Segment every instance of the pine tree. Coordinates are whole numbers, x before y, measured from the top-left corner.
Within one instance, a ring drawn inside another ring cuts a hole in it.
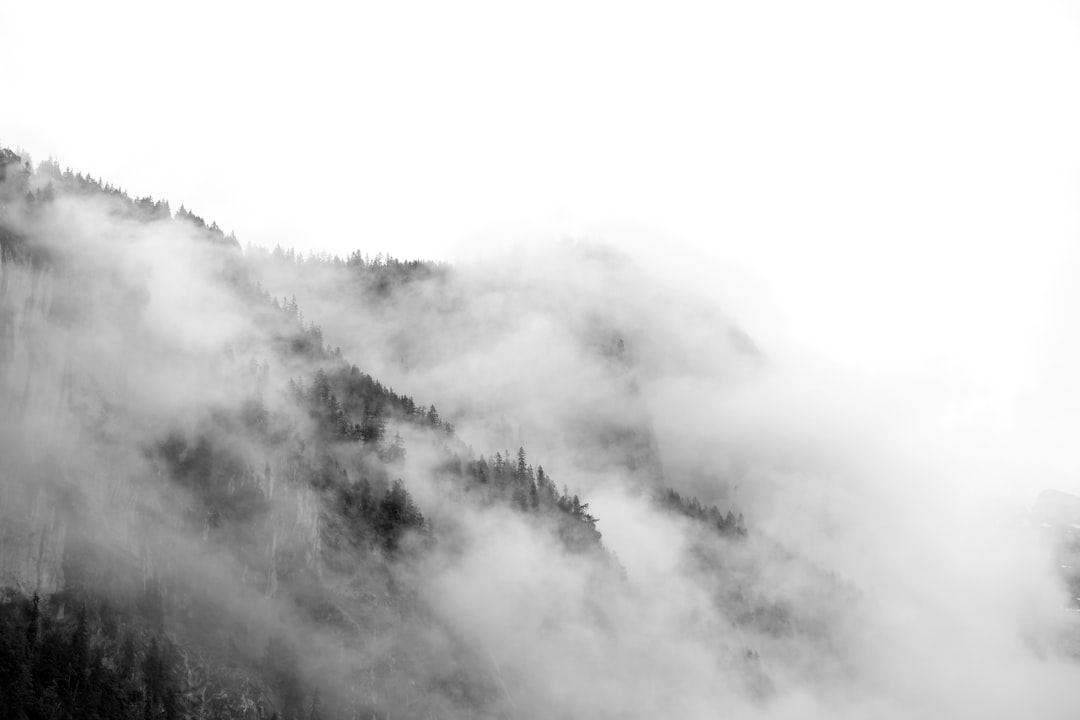
[[[517,455],[517,465],[515,473],[515,480],[523,481],[527,478],[527,469],[526,454],[523,447],[519,447]]]

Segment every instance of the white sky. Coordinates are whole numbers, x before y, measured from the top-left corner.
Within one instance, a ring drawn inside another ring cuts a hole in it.
[[[604,237],[661,262],[690,257],[694,281],[737,280],[738,291],[719,288],[752,330],[769,324],[844,364],[908,371],[932,362],[1008,394],[1036,383],[1073,346],[1056,332],[1073,321],[1080,182],[1080,18],[1075,4],[1040,0],[855,2],[505,2],[283,3],[0,0],[0,141],[110,180],[134,193],[167,198],[236,231],[241,241],[344,253],[353,250],[453,259],[463,240],[507,226]]]

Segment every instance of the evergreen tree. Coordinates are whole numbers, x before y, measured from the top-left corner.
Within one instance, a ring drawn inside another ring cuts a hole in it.
[[[527,469],[526,454],[523,447],[519,447],[517,455],[517,465],[515,471],[515,480],[523,481],[527,478]]]

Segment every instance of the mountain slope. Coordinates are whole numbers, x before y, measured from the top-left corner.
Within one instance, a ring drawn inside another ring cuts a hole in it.
[[[282,253],[245,252],[215,224],[148,198],[134,201],[106,184],[4,151],[0,195],[0,583],[7,588],[0,615],[5,644],[0,702],[4,716],[195,717],[623,717],[663,712],[686,717],[704,704],[753,707],[773,697],[774,677],[831,683],[859,649],[833,603],[855,612],[860,596],[754,532],[714,482],[709,506],[661,488],[671,467],[681,479],[693,475],[695,461],[659,453],[645,397],[674,362],[644,339],[667,336],[680,372],[699,369],[692,343],[603,300],[613,287],[640,284],[618,259],[569,256],[583,313],[528,280],[480,282],[468,271],[430,263],[358,258],[300,263]],[[655,543],[639,557],[616,559],[600,541],[604,522],[579,493],[608,479],[626,483],[621,501]],[[762,360],[732,326],[702,315],[736,374],[750,372]],[[392,376],[380,381],[350,362],[354,353]],[[399,389],[413,384],[440,397],[417,401]]]

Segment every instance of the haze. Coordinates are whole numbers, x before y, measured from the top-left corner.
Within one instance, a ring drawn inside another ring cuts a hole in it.
[[[600,234],[613,243],[629,242],[609,225],[638,227],[643,253],[681,256],[696,252],[744,275],[746,313],[778,318],[793,336],[845,361],[906,366],[933,357],[960,358],[986,376],[1017,378],[1033,368],[1028,347],[1043,329],[1030,318],[1044,312],[1076,224],[1078,41],[1075,5],[1061,2],[761,3],[397,3],[186,3],[183,8],[112,0],[100,3],[5,3],[0,13],[3,104],[0,139],[105,177],[129,190],[183,202],[235,229],[243,241],[341,253],[357,248],[450,260],[465,242],[493,226],[529,226],[553,234]]]
[[[440,451],[404,425],[409,489],[435,524],[459,517],[420,575],[434,615],[490,658],[509,705],[624,717],[675,709],[687,717],[710,717],[731,698],[746,716],[955,716],[1075,715],[1075,618],[1043,538],[1017,521],[1045,487],[1080,493],[1080,381],[1080,245],[1080,14],[1074,2],[570,3],[188,3],[181,6],[112,1],[0,4],[0,146],[13,146],[217,222],[247,245],[244,266],[274,296],[290,295],[351,363],[438,408],[478,453],[523,446],[596,510],[612,566],[574,559],[509,511],[473,509],[439,484]],[[93,367],[131,392],[131,426],[146,432],[216,404],[239,403],[206,362],[249,322],[206,277],[208,263],[157,225],[118,225],[105,202],[74,198],[33,227],[51,239],[64,238],[153,299],[143,310],[151,335],[107,335],[129,320],[118,311],[63,335],[88,378]],[[628,428],[645,429],[674,486],[712,501],[722,490],[702,468],[733,478],[753,532],[743,549],[699,558],[695,526],[661,513],[642,496],[651,468],[632,465]],[[727,688],[743,636],[715,609],[729,576],[806,614],[821,637],[758,641],[782,690],[768,707]],[[277,246],[341,256],[356,250],[454,262],[452,278],[421,278],[380,307],[339,266],[297,263],[256,249]],[[12,307],[34,307],[34,268],[12,267]],[[316,525],[308,493],[278,494],[281,517],[302,506]],[[176,555],[199,560],[204,537],[178,532]],[[849,587],[859,601],[804,600],[816,588]],[[247,597],[246,585],[210,561],[229,597]],[[293,370],[314,378],[317,363],[273,369],[282,394]],[[131,432],[119,433],[135,475],[144,461]],[[596,587],[613,588],[604,623],[595,619]],[[52,395],[25,413],[53,422]],[[27,354],[17,356],[19,378],[41,372]],[[118,377],[116,356],[141,369]],[[616,459],[600,453],[613,435]]]

